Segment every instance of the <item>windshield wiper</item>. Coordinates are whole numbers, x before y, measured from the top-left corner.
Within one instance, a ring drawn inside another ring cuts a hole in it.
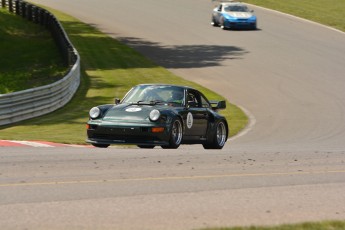
[[[166,103],[166,102],[159,100],[145,101],[141,101],[141,100],[136,102],[132,102],[129,104],[134,105],[154,105],[162,103],[162,104]]]
[[[153,105],[160,104],[165,104],[165,102],[160,100],[153,100],[155,101],[150,101],[150,104],[155,104]]]

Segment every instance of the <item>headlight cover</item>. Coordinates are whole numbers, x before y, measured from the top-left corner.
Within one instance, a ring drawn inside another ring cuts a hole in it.
[[[151,111],[149,115],[150,120],[153,121],[157,121],[158,120],[160,116],[160,112],[156,109],[155,109]]]
[[[99,116],[101,112],[99,108],[98,107],[94,107],[89,111],[89,115],[92,119],[96,119],[98,116],[99,118]]]

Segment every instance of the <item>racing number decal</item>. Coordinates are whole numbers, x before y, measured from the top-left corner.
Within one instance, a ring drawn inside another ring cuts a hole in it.
[[[189,112],[187,115],[187,127],[190,129],[192,127],[193,123],[193,115]]]

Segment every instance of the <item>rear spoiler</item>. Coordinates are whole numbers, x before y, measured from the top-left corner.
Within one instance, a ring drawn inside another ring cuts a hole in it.
[[[211,105],[212,109],[212,110],[216,110],[225,109],[226,107],[226,102],[225,100],[219,101],[211,100],[213,101],[209,101]]]

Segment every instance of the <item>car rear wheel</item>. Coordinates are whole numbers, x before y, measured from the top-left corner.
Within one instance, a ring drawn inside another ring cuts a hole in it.
[[[214,133],[211,138],[210,142],[203,144],[203,147],[206,149],[222,149],[224,146],[227,139],[227,132],[226,123],[223,121],[218,121],[216,125],[216,129]]]
[[[106,148],[110,146],[107,144],[91,144],[95,147],[102,148]]]
[[[169,143],[170,144],[161,146],[164,149],[176,149],[180,146],[182,139],[183,135],[182,124],[180,120],[178,119],[174,119],[171,126],[170,133]]]

